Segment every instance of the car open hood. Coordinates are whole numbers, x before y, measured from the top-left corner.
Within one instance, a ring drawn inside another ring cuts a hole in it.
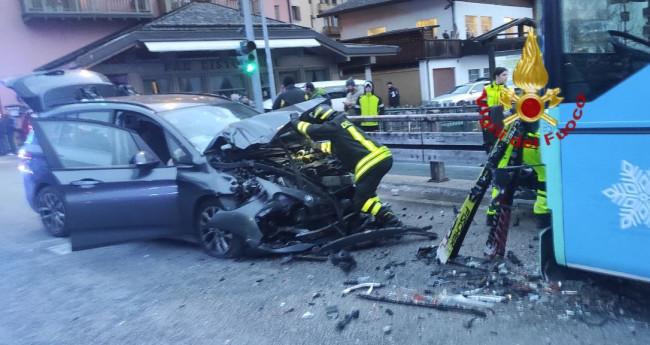
[[[107,77],[99,73],[86,70],[57,70],[46,72],[38,72],[15,78],[8,79],[1,81],[4,85],[14,90],[19,97],[35,112],[43,112],[60,105],[74,103],[93,97],[112,97],[118,95],[118,90],[114,84],[109,81]]]
[[[316,99],[290,106],[277,111],[270,112],[254,116],[231,124],[223,130],[219,132],[207,147],[203,154],[219,151],[222,145],[228,144],[234,148],[241,150],[245,150],[253,146],[268,144],[275,140],[278,136],[290,131],[288,124],[290,123],[292,114],[296,114],[296,116],[302,116],[324,102],[324,99]]]

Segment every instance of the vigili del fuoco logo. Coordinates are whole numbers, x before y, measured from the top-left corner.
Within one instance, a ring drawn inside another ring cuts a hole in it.
[[[557,121],[546,113],[546,109],[555,107],[561,103],[564,98],[559,96],[561,88],[547,89],[544,95],[540,97],[540,91],[548,84],[548,73],[544,65],[541,51],[537,42],[537,36],[532,28],[528,35],[522,51],[522,57],[518,62],[513,73],[513,83],[524,92],[518,96],[513,89],[506,89],[500,95],[500,102],[505,111],[510,110],[514,102],[514,113],[506,117],[503,122],[506,128],[516,120],[533,123],[543,119],[553,127],[557,126]],[[583,116],[583,108],[586,103],[586,98],[582,93],[577,96],[575,109],[571,120],[566,123],[564,127],[559,129],[555,132],[544,133],[545,144],[550,145],[551,141],[556,138],[562,140],[576,127],[578,122]],[[492,133],[500,139],[505,137],[507,130],[498,124],[494,123],[489,115],[489,109],[485,97],[481,97],[477,101],[479,108],[481,127]],[[524,139],[520,136],[511,140],[510,144],[516,147],[539,147],[539,139],[535,137]]]

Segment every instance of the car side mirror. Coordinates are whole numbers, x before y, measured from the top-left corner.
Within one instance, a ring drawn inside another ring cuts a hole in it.
[[[147,169],[152,168],[156,166],[160,163],[160,160],[152,154],[146,151],[140,151],[135,154],[131,160],[131,164],[133,164],[137,167],[143,169]]]

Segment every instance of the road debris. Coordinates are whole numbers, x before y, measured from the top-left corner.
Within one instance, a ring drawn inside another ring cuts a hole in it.
[[[342,331],[353,319],[358,319],[360,314],[359,310],[354,310],[350,313],[345,315],[343,319],[337,322],[336,326],[336,330],[338,331]]]
[[[312,312],[308,311],[304,313],[301,318],[304,319],[311,319],[315,316],[314,315]]]
[[[523,264],[519,258],[511,251],[508,251],[506,256],[514,265],[519,266],[523,266]]]
[[[380,283],[362,283],[350,287],[343,290],[342,292],[342,296],[344,296],[356,290],[364,288],[368,288],[367,292],[365,293],[372,293],[372,292],[374,288],[378,288],[384,286]]]
[[[339,311],[337,306],[333,305],[326,307],[326,314],[329,319],[334,319],[338,318],[339,314]]]
[[[389,316],[393,316],[394,314],[394,313],[390,308],[386,308],[385,311],[385,313],[389,315]]]
[[[463,322],[463,327],[467,329],[471,329],[473,326],[474,321],[479,317],[473,317]]]
[[[500,303],[508,299],[504,296],[490,295],[466,295],[466,298],[482,302],[493,303]]]
[[[382,328],[383,333],[387,335],[391,333],[392,331],[392,326],[388,325]]]
[[[388,295],[366,294],[356,294],[358,298],[375,301],[398,304],[424,307],[431,308],[443,311],[453,311],[470,314],[481,317],[485,317],[488,315],[485,312],[477,308],[463,306],[457,301],[447,298],[444,301],[436,297],[427,296],[416,293],[412,294],[403,294],[402,296],[398,296],[395,294]],[[471,301],[475,303],[481,303],[483,302]]]
[[[342,269],[345,273],[349,273],[353,269],[355,268],[357,264],[356,261],[348,251],[344,250],[340,250],[337,254],[331,254],[329,258],[332,264]]]

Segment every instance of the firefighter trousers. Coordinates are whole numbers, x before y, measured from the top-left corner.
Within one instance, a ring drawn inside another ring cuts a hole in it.
[[[354,208],[359,211],[377,216],[381,212],[384,207],[376,193],[376,191],[382,178],[386,175],[391,168],[393,163],[392,157],[389,156],[374,166],[362,175],[360,179],[356,183],[356,189],[353,201]]]

